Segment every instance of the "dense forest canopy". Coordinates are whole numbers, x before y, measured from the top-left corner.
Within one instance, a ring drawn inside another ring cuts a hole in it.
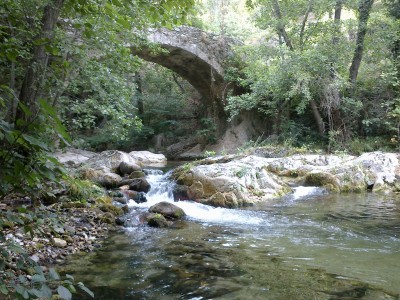
[[[145,63],[132,54],[126,44],[145,44],[146,28],[161,26],[172,28],[181,24],[190,24],[206,30],[232,37],[241,42],[234,48],[235,54],[226,71],[227,81],[235,81],[245,93],[228,95],[225,100],[227,116],[231,119],[245,111],[249,111],[256,117],[271,120],[266,128],[261,128],[264,138],[272,135],[282,141],[296,145],[316,144],[331,150],[346,150],[361,151],[375,148],[374,144],[398,150],[400,117],[399,108],[399,5],[397,1],[337,0],[312,1],[243,0],[221,1],[206,0],[200,1],[62,1],[29,0],[25,1],[3,1],[1,5],[1,34],[0,65],[3,75],[1,79],[1,158],[4,162],[3,180],[19,173],[48,167],[49,162],[34,154],[50,151],[55,144],[71,143],[76,146],[100,150],[111,148],[148,148],[152,138],[161,134],[167,144],[172,144],[195,129],[204,144],[216,141],[215,128],[199,103],[199,96],[188,83],[172,72],[152,64]],[[29,180],[34,187],[35,176]],[[372,141],[365,144],[360,139]],[[3,190],[10,188],[3,183]],[[214,137],[205,140],[202,136]],[[46,176],[43,170],[37,173]]]

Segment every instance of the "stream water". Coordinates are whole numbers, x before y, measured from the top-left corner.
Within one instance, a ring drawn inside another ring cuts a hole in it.
[[[124,232],[114,234],[107,241],[102,249],[93,253],[72,257],[64,271],[74,276],[76,281],[83,281],[95,294],[95,299],[119,300],[126,299],[351,299],[400,299],[400,195],[387,196],[369,193],[363,194],[329,194],[318,188],[308,187],[298,187],[292,195],[250,208],[233,210],[206,206],[193,202],[174,202],[188,214],[186,220],[173,228],[159,229],[140,224],[139,215],[158,201],[172,201],[172,182],[168,181],[168,174],[153,170],[148,176],[152,188],[148,195],[148,202],[140,204],[130,203],[131,209],[129,225]],[[81,294],[73,299],[90,299]]]

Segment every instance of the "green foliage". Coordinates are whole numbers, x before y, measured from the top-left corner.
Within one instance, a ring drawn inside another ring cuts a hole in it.
[[[192,25],[199,27],[207,31],[228,36],[245,41],[250,41],[256,37],[259,33],[253,22],[251,22],[251,15],[249,10],[246,6],[246,0],[232,0],[228,1],[210,0],[202,0],[196,2],[196,9],[197,13]]]
[[[136,106],[140,100],[143,106],[143,114],[139,116],[142,119],[143,125],[140,131],[132,129],[129,135],[130,140],[123,144],[125,148],[130,148],[129,144],[140,145],[145,148],[153,136],[161,134],[167,140],[171,143],[178,141],[178,137],[193,133],[193,129],[197,127],[196,118],[201,109],[197,101],[198,97],[197,93],[189,83],[183,80],[171,71],[158,65],[147,63],[143,63],[140,73],[140,88],[134,96],[134,102]]]
[[[354,155],[361,155],[362,153],[376,151],[389,151],[397,150],[396,147],[395,141],[391,142],[388,138],[376,137],[373,137],[364,139],[356,138],[350,141],[347,147],[346,147],[348,151],[349,152]]]
[[[69,198],[73,201],[89,202],[93,202],[100,198],[104,197],[105,193],[104,189],[98,186],[92,182],[88,180],[83,180],[71,177],[67,177],[65,180],[65,188],[68,192]]]
[[[90,60],[87,64],[85,69],[81,70],[80,75],[77,79],[71,82],[65,93],[60,99],[60,110],[62,118],[70,132],[77,134],[86,134],[91,133],[87,141],[91,148],[98,149],[103,145],[111,144],[121,140],[127,140],[129,132],[131,128],[140,129],[142,123],[135,114],[136,110],[132,104],[132,99],[134,92],[134,86],[127,83],[126,76],[117,66],[112,66],[103,61]]]
[[[217,141],[217,137],[216,132],[217,128],[214,120],[210,118],[202,118],[200,121],[201,125],[201,129],[197,130],[197,135],[202,139],[204,144],[208,144],[209,143],[213,144]]]
[[[15,190],[22,192],[28,193],[37,198],[41,196],[45,182],[58,182],[59,178],[64,174],[64,170],[58,161],[49,154],[53,150],[54,144],[54,140],[48,137],[56,137],[63,142],[68,142],[69,137],[56,115],[54,110],[47,105],[45,101],[41,101],[41,109],[40,113],[35,120],[29,123],[21,119],[16,120],[17,127],[3,120],[0,120],[0,142],[3,146],[0,150],[0,163],[2,167],[2,171],[0,174],[0,197]],[[27,114],[31,114],[29,109],[20,104]]]
[[[216,156],[216,152],[214,151],[210,151],[208,150],[204,152],[203,157],[205,158],[212,157]]]
[[[398,41],[399,24],[396,12],[397,6],[391,1],[387,1],[387,6],[375,4],[369,19],[363,58],[354,92],[349,94],[349,67],[355,47],[355,39],[354,34],[357,30],[356,15],[357,1],[343,1],[342,19],[338,21],[333,20],[333,13],[337,1],[330,0],[318,1],[290,1],[256,0],[247,2],[253,10],[254,17],[259,28],[265,31],[264,43],[238,47],[238,57],[246,57],[246,65],[243,69],[245,76],[235,72],[227,72],[233,80],[243,85],[249,92],[241,95],[228,97],[226,109],[232,119],[242,111],[258,111],[270,118],[272,123],[272,133],[277,134],[280,140],[287,140],[297,144],[315,142],[319,140],[328,144],[330,148],[342,148],[347,146],[343,141],[343,131],[347,132],[348,141],[357,136],[364,137],[384,136],[387,146],[391,137],[398,138],[399,124],[396,112],[396,100],[399,89],[398,64],[393,57],[393,47]],[[309,121],[317,118],[317,112],[325,128],[321,128],[319,123]],[[321,136],[311,133],[320,131]],[[312,110],[310,102],[317,110]]]

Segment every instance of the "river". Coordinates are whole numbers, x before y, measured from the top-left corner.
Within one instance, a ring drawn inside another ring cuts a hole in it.
[[[140,223],[139,215],[158,201],[172,201],[172,182],[168,181],[168,174],[163,174],[159,171],[151,171],[148,178],[152,186],[147,203],[135,204],[132,200],[128,224],[124,231],[111,235],[101,249],[89,254],[73,256],[63,270],[74,276],[76,281],[83,281],[95,294],[95,299],[119,300],[126,299],[349,299],[400,299],[400,195],[388,195],[368,193],[358,194],[330,194],[317,187],[298,187],[293,194],[270,202],[236,210],[216,208],[188,201],[174,202],[186,212],[188,218],[173,228],[164,229],[152,228]],[[90,299],[81,294],[73,299]]]

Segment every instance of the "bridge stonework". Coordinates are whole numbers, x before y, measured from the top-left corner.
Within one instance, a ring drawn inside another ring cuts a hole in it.
[[[164,28],[150,30],[148,36],[148,40],[153,43],[161,46],[166,51],[158,52],[153,51],[150,47],[131,47],[132,53],[144,59],[161,65],[172,70],[188,81],[200,94],[208,110],[208,114],[220,122],[225,119],[225,113],[223,107],[223,100],[227,91],[228,83],[224,79],[224,70],[227,64],[227,60],[232,54],[231,45],[236,44],[232,39],[222,36],[207,33],[197,28],[186,26],[182,26],[172,30]]]

